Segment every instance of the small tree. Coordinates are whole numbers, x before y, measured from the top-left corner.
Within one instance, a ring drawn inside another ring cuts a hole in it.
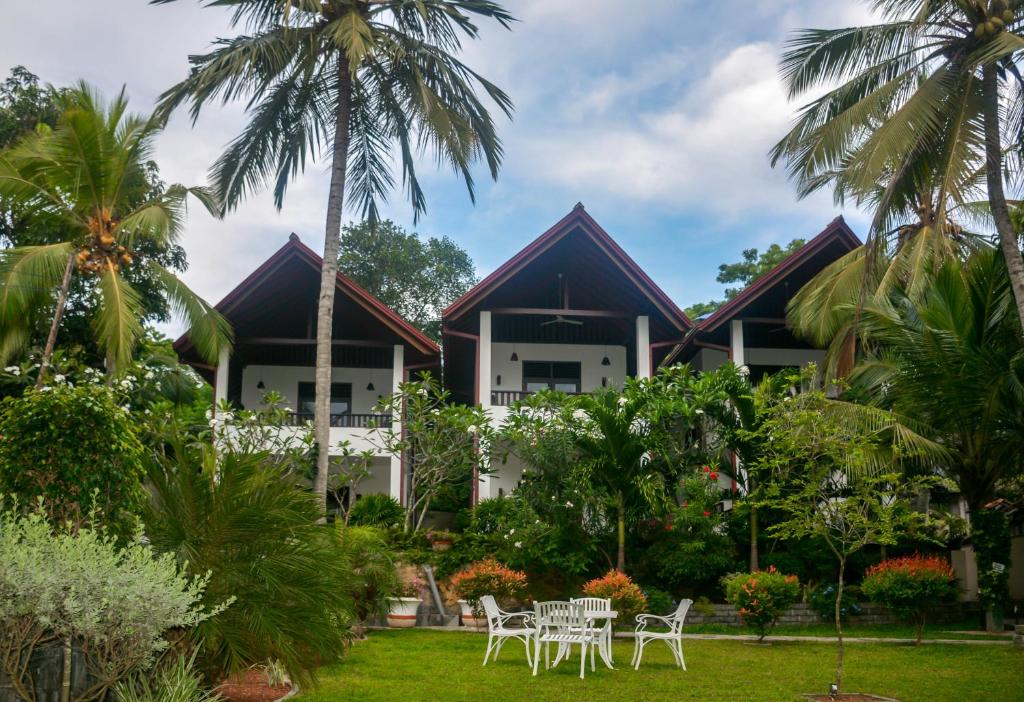
[[[401,384],[396,392],[382,401],[376,411],[401,418],[401,428],[392,426],[373,433],[371,440],[384,452],[403,455],[409,470],[408,475],[405,528],[409,532],[421,526],[432,500],[445,484],[470,479],[475,465],[484,473],[487,467],[479,462],[490,442],[491,430],[486,415],[481,408],[450,404],[448,395],[428,373],[422,380]]]
[[[781,616],[797,600],[800,590],[798,579],[795,575],[784,575],[771,566],[768,570],[748,573],[736,573],[723,578],[727,601],[735,607],[744,623],[755,630],[760,642],[772,630]]]

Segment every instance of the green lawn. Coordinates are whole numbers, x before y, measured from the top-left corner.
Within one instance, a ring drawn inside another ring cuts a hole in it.
[[[624,701],[635,700],[767,701],[798,700],[801,693],[826,690],[834,667],[834,646],[817,643],[776,643],[763,647],[738,641],[684,640],[688,671],[675,670],[667,647],[649,644],[640,672],[626,668],[632,653],[632,641],[615,642],[616,670],[607,670],[598,662],[598,671],[579,681],[577,665],[565,664],[532,678],[520,644],[508,641],[499,662],[480,667],[486,639],[483,635],[422,630],[372,631],[369,640],[354,645],[344,664],[322,670],[320,687],[301,695],[302,702],[398,700],[404,702],[424,700],[501,702],[507,700],[567,702],[582,699]],[[904,702],[933,702],[1012,701],[1024,699],[1024,652],[1008,646],[978,645],[949,645],[853,644],[848,647],[846,689],[892,696]]]
[[[959,622],[961,623],[927,624],[923,635],[925,639],[996,640],[1008,640],[1012,638],[1012,632],[1001,634],[989,633],[979,630],[977,622]],[[906,639],[916,638],[916,632],[912,626],[881,625],[860,625],[853,623],[844,626],[845,636],[852,637]],[[780,625],[773,630],[772,635],[835,637],[835,626],[826,622],[816,624],[804,625]],[[725,625],[705,624],[703,625],[687,625],[685,631],[689,633],[712,634],[748,634],[751,630]]]

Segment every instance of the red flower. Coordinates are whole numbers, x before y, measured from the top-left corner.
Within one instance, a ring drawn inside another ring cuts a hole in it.
[[[718,473],[716,472],[711,472],[709,477],[713,480],[717,480],[718,476]]]
[[[705,518],[710,517],[710,513],[709,511],[705,511],[704,510],[703,515]]]
[[[703,470],[705,473],[709,473],[711,470],[709,466],[705,466],[704,465]]]

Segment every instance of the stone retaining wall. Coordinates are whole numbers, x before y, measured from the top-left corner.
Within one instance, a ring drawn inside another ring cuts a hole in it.
[[[687,616],[687,624],[711,624],[733,626],[743,626],[735,607],[727,604],[711,604],[702,606],[694,604]],[[881,605],[866,603],[861,605],[861,613],[850,617],[848,621],[856,625],[884,625],[901,623],[900,621]],[[962,604],[956,604],[935,609],[929,616],[930,622],[959,622],[980,614],[978,608]],[[779,620],[779,625],[803,625],[819,623],[826,621],[807,604],[799,603],[790,608]]]

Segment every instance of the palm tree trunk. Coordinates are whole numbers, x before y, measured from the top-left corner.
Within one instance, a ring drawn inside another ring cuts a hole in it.
[[[617,556],[617,570],[624,573],[625,555],[625,509],[623,492],[619,491],[617,494],[617,539],[618,543]]]
[[[998,83],[996,68],[993,64],[986,64],[983,69],[983,88],[987,183],[990,206],[1000,241],[1000,245],[1004,256],[1022,327],[1024,329],[1024,260],[1010,216],[1003,188],[1002,154],[999,117],[999,106]]]
[[[841,558],[839,567],[837,591],[834,615],[838,641],[837,650],[837,664],[836,679],[837,691],[841,693],[843,673],[844,653],[844,645],[843,632],[841,618],[841,607],[844,585],[845,558]]]
[[[757,507],[752,504],[750,510],[750,539],[749,566],[751,574],[759,569],[759,550],[758,546],[759,530]]]
[[[36,388],[42,387],[46,372],[49,366],[54,351],[56,338],[65,307],[72,275],[74,268],[75,255],[73,251],[69,256],[61,284],[57,304],[42,357],[36,383]]]
[[[330,397],[332,362],[332,326],[347,164],[352,81],[348,62],[344,52],[338,52],[338,85],[330,186],[326,218],[324,251],[321,269],[321,281],[317,314],[315,385],[315,409],[314,422],[317,447],[317,470],[314,482],[314,490],[326,515],[326,496],[329,466],[330,428]]]

